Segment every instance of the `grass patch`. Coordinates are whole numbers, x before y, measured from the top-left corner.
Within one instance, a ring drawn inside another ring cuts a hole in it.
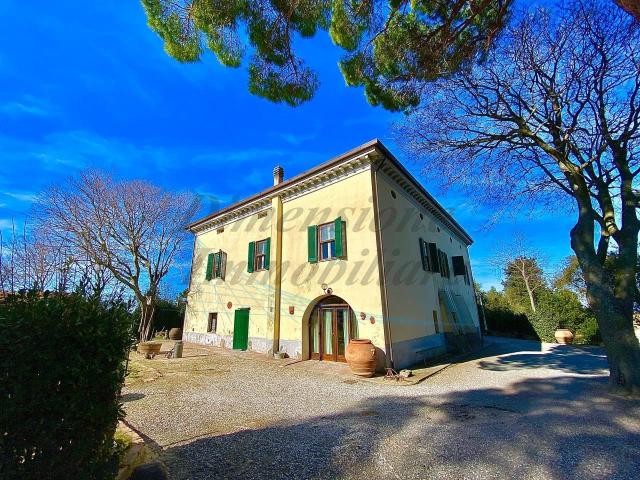
[[[125,456],[133,441],[131,436],[126,433],[122,431],[117,429],[114,434],[114,448],[120,462],[124,459]]]

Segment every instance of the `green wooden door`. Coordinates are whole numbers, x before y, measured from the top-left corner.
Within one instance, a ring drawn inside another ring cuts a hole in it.
[[[233,349],[246,350],[248,346],[249,311],[247,307],[246,309],[235,309],[233,338]]]

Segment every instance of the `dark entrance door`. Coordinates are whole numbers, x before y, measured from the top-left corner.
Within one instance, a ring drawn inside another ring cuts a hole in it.
[[[333,297],[317,306],[311,317],[309,337],[310,341],[310,357],[321,360],[345,362],[345,350],[350,338],[354,336],[355,322],[351,321],[353,314],[348,304],[337,297]]]
[[[249,316],[249,308],[239,309],[235,310],[234,320],[233,343],[233,349],[246,350],[248,346],[248,338]]]

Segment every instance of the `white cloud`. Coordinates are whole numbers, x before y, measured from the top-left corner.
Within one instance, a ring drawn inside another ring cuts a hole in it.
[[[10,101],[0,105],[0,113],[12,116],[30,116],[45,117],[50,116],[56,113],[56,110],[47,100],[30,95],[24,95],[18,100]]]
[[[32,203],[37,200],[38,197],[37,194],[30,192],[22,192],[2,191],[1,194],[8,196],[18,201]],[[1,204],[0,206],[6,206],[6,204]]]
[[[274,135],[283,140],[289,144],[294,146],[298,146],[303,143],[312,140],[318,136],[315,134],[311,134],[301,135],[289,133],[278,133]]]
[[[0,219],[0,230],[9,230],[13,228],[14,222],[10,219]]]
[[[148,175],[152,172],[162,172],[173,169],[178,169],[182,166],[177,159],[190,156],[182,151],[170,151],[162,147],[146,145],[137,145],[118,138],[106,137],[88,131],[76,130],[74,131],[62,131],[51,133],[38,140],[26,141],[8,137],[0,137],[0,159],[8,164],[27,166],[30,170],[42,172],[41,177],[51,176],[45,172],[53,172],[66,175],[91,167],[112,171],[117,167],[122,168],[128,172],[135,172],[136,177]]]

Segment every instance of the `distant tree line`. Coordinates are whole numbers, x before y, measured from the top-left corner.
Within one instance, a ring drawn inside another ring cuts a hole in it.
[[[499,290],[493,287],[485,291],[476,286],[481,298],[481,305],[488,330],[494,334],[534,339],[546,342],[555,342],[554,331],[559,328],[568,328],[575,336],[574,342],[581,344],[602,344],[602,339],[595,314],[588,305],[584,278],[576,256],[570,256],[565,259],[563,267],[554,275],[550,276],[544,270],[539,259],[534,256],[523,254],[505,262],[502,269],[503,277],[502,283],[503,289]],[[620,262],[619,255],[610,254],[605,263],[613,274],[616,262]],[[635,282],[637,287],[635,310],[640,310],[640,275]]]

